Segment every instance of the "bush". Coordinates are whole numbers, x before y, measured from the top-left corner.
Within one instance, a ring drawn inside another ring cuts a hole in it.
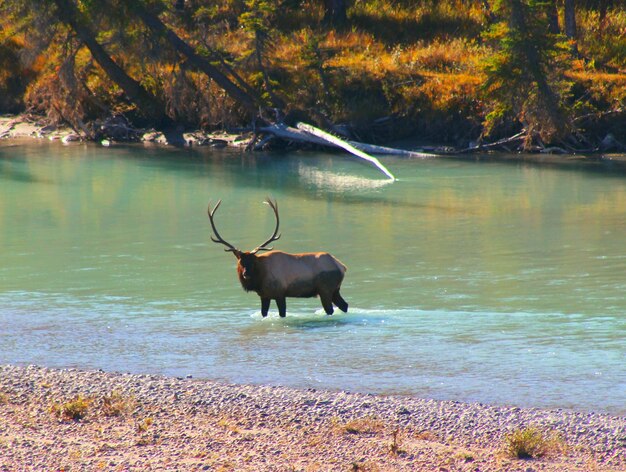
[[[63,404],[55,404],[52,408],[52,412],[62,419],[68,420],[79,421],[85,418],[88,412],[93,400],[89,398],[78,395],[76,398]]]
[[[521,459],[535,459],[564,451],[564,444],[561,438],[555,434],[546,434],[536,427],[530,427],[516,430],[508,435],[505,440],[505,449],[508,455],[514,458]]]
[[[104,397],[102,401],[102,415],[109,417],[120,417],[129,414],[135,407],[136,403],[133,398],[125,397],[118,392],[112,392],[112,393]]]

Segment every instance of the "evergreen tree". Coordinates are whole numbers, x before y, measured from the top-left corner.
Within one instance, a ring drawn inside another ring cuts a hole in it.
[[[533,0],[498,0],[493,7],[501,20],[493,25],[485,36],[495,45],[496,52],[485,64],[484,70],[487,77],[483,90],[492,110],[485,119],[485,130],[487,135],[506,119],[514,119],[526,129],[525,147],[529,148],[536,139],[541,143],[553,142],[571,133],[571,122],[565,102],[568,86],[563,74],[567,63],[567,45],[561,36],[550,33],[548,25],[550,3]]]
[[[267,49],[271,43],[272,23],[276,13],[277,6],[274,0],[245,0],[246,11],[239,16],[241,26],[254,38],[254,49],[250,52],[254,57],[261,76],[263,85],[266,91],[268,101],[274,106],[278,108],[284,108],[285,104],[276,94],[274,89],[274,85],[271,80],[266,62],[266,53]]]

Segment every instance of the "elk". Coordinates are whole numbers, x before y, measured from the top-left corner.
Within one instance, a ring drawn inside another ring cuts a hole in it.
[[[345,265],[327,252],[316,252],[292,254],[275,250],[267,246],[280,238],[279,229],[279,216],[277,202],[268,198],[263,202],[270,206],[274,213],[276,221],[275,229],[271,237],[253,250],[244,252],[236,248],[221,237],[215,225],[214,216],[221,203],[220,199],[212,210],[210,201],[208,208],[208,216],[213,231],[211,241],[226,246],[225,251],[232,252],[237,259],[237,273],[244,291],[255,291],[261,299],[261,315],[267,317],[271,300],[275,300],[281,318],[286,316],[286,297],[305,298],[319,296],[325,312],[331,316],[334,311],[333,304],[346,313],[349,305],[340,294],[340,287],[347,269]]]

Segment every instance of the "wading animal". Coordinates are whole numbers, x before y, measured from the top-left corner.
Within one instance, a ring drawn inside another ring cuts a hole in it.
[[[212,210],[209,202],[208,214],[214,235],[210,236],[212,241],[226,246],[225,251],[232,252],[237,259],[237,274],[244,290],[256,292],[261,299],[261,312],[263,317],[267,316],[271,300],[275,300],[281,317],[286,317],[286,297],[314,297],[319,295],[323,308],[328,315],[334,314],[333,304],[346,313],[349,305],[340,294],[340,288],[347,267],[327,252],[319,252],[291,254],[274,250],[267,245],[280,238],[279,231],[279,217],[277,203],[268,198],[264,202],[272,208],[276,219],[275,229],[271,237],[261,245],[250,251],[242,252],[223,239],[219,234],[215,225],[214,216],[221,203],[220,199]]]

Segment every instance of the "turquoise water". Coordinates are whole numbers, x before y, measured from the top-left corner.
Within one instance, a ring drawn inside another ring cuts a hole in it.
[[[66,146],[50,143],[19,145],[2,143],[0,153],[0,363],[35,364],[211,378],[240,383],[262,383],[380,393],[413,394],[431,398],[529,406],[586,409],[626,415],[626,174],[602,165],[573,164],[562,167],[513,162],[383,159],[399,180],[390,184],[376,171],[345,156],[313,153],[255,154],[204,149],[172,150],[126,146],[104,148],[81,144]],[[271,234],[274,222],[270,209],[260,202],[269,194],[279,201],[282,237],[275,247],[290,252],[324,250],[332,253],[349,267],[341,292],[350,304],[350,313],[326,317],[317,299],[288,299],[286,320],[278,317],[273,303],[268,319],[261,318],[259,297],[243,291],[235,275],[235,258],[211,242],[206,210],[209,200],[224,200],[216,218],[222,236],[242,249],[253,249]]]

